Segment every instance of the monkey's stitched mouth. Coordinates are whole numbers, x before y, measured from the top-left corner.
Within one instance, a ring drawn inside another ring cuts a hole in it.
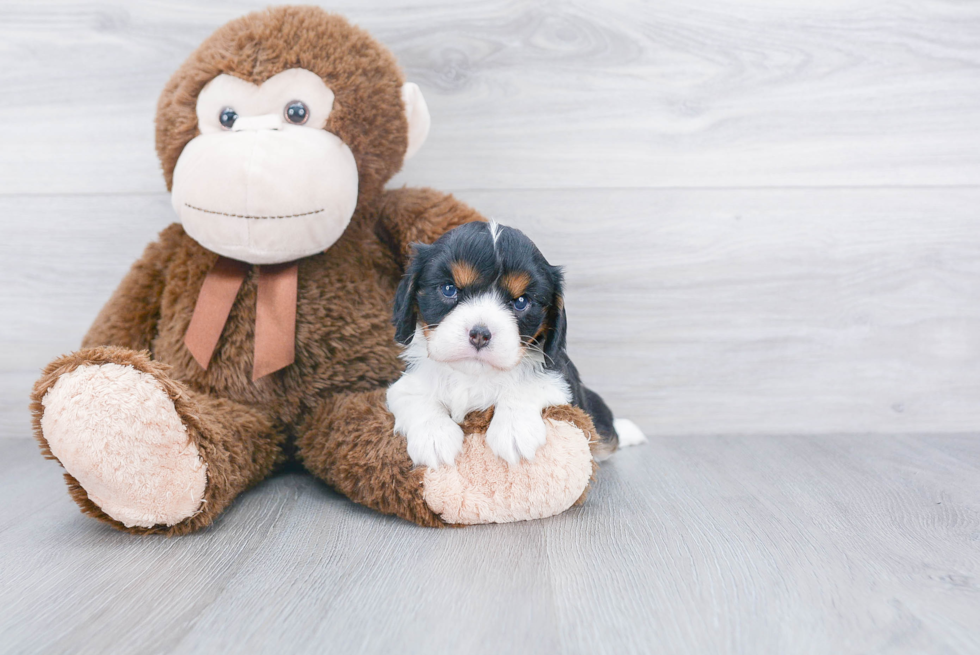
[[[275,216],[265,216],[243,215],[217,211],[205,209],[191,205],[188,203],[184,203],[188,208],[206,213],[231,217],[250,219],[283,219],[297,217],[307,216],[323,212],[325,208],[307,212],[287,215]]]

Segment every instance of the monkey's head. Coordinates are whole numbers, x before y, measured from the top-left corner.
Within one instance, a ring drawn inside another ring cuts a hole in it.
[[[313,7],[281,7],[250,14],[218,28],[184,63],[167,84],[159,100],[156,122],[156,145],[174,207],[187,233],[203,246],[222,255],[255,264],[281,263],[326,250],[342,235],[358,206],[370,204],[401,166],[421,146],[429,130],[429,113],[417,85],[405,82],[392,54],[365,32],[338,16]]]

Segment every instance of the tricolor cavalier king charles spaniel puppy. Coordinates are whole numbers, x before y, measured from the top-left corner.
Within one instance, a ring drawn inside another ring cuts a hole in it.
[[[495,408],[486,435],[487,444],[495,454],[512,464],[532,458],[547,439],[542,413],[545,407],[571,403],[585,410],[592,418],[601,439],[596,457],[603,458],[616,450],[622,431],[624,444],[645,440],[633,422],[615,419],[601,397],[581,384],[578,372],[566,354],[566,318],[562,297],[562,269],[550,265],[530,239],[518,230],[492,223],[472,222],[448,232],[431,245],[416,244],[415,255],[396,293],[394,313],[397,340],[405,346],[406,373],[388,389],[387,404],[395,419],[395,432],[407,437],[407,451],[414,464],[433,468],[454,462],[462,447],[464,435],[459,424],[470,411]]]

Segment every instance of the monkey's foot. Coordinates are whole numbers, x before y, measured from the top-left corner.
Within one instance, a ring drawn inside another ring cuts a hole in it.
[[[91,501],[110,517],[128,527],[172,526],[194,515],[201,508],[207,480],[206,467],[163,384],[150,373],[119,363],[81,364],[61,375],[42,397],[41,431],[51,453],[83,489]]]
[[[550,517],[560,513],[583,500],[595,470],[590,437],[594,429],[585,413],[567,406],[548,408],[545,412],[546,443],[536,451],[533,461],[524,459],[512,465],[494,454],[485,437],[489,417],[470,415],[464,428],[466,436],[461,454],[456,458],[456,465],[425,469],[423,494],[426,504],[445,522],[455,524],[502,523]]]

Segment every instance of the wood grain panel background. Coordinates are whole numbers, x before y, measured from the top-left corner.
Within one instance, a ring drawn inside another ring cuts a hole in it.
[[[732,432],[792,433],[973,430],[980,426],[980,281],[977,276],[980,231],[980,5],[958,2],[891,3],[844,0],[811,6],[774,0],[737,3],[439,2],[421,5],[372,0],[332,5],[384,40],[425,93],[434,118],[431,139],[394,182],[452,190],[487,214],[528,230],[552,260],[568,268],[572,351],[590,381],[650,432],[673,434]],[[4,437],[26,437],[24,398],[37,370],[54,355],[72,349],[119,278],[152,235],[173,218],[153,150],[152,116],[160,87],[188,53],[218,25],[263,2],[8,2],[0,6],[0,192],[0,305],[8,316],[0,325],[0,426]]]
[[[400,180],[448,189],[881,185],[975,185],[980,175],[980,8],[971,3],[930,1],[910,3],[857,0],[810,3],[769,0],[738,2],[519,2],[447,0],[420,5],[379,0],[329,3],[378,36],[396,53],[409,78],[421,84],[434,115],[432,138]],[[163,187],[152,152],[151,124],[158,90],[187,54],[219,24],[265,2],[40,2],[6,2],[0,9],[0,57],[17,66],[4,66],[0,75],[3,94],[0,119],[9,126],[0,158],[0,191],[7,193],[159,192]]]
[[[77,513],[54,463],[42,461],[29,437],[27,394],[42,365],[73,347],[130,264],[173,216],[154,153],[152,123],[157,94],[173,70],[217,25],[266,3],[235,0],[4,0],[0,16],[0,498],[0,651],[14,653],[329,652],[358,653],[855,653],[980,653],[980,548],[980,121],[980,3],[963,1],[795,0],[554,2],[341,0],[331,5],[380,37],[422,88],[434,116],[430,141],[395,181],[450,190],[488,215],[526,230],[567,273],[571,353],[590,384],[652,436],[649,445],[621,452],[603,466],[588,503],[550,520],[458,530],[428,531],[351,504],[306,474],[280,475],[242,496],[210,530],[176,540],[120,534]]]

